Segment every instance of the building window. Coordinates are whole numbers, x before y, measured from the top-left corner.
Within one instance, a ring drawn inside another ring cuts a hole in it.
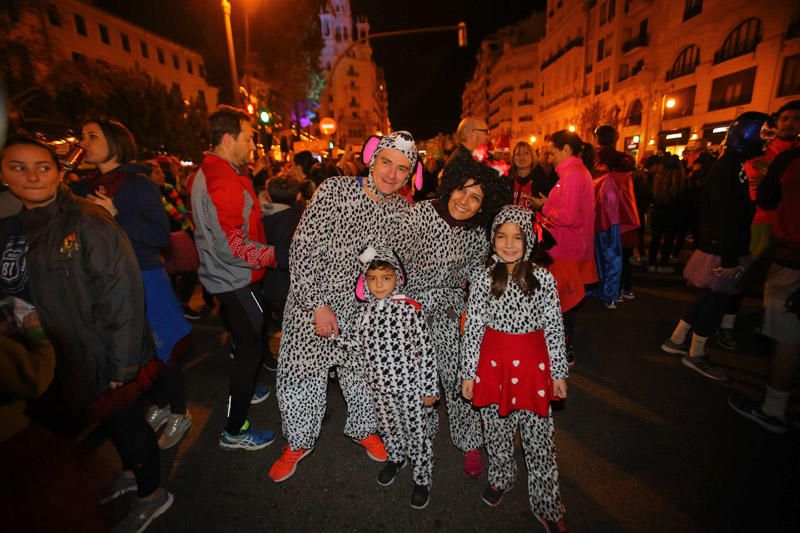
[[[205,105],[205,94],[204,90],[200,89],[202,90],[198,90],[198,103]]]
[[[713,80],[709,105],[709,111],[746,104],[751,101],[757,67],[753,67],[748,69],[724,76]]]
[[[784,63],[782,71],[781,79],[777,95],[779,97],[797,94],[800,94],[800,53],[784,58]]]
[[[120,34],[121,40],[121,44],[124,51],[129,53],[131,52],[130,43],[129,39],[127,34],[122,33]]]
[[[60,27],[61,23],[60,14],[56,6],[48,3],[47,6],[47,14],[49,23],[54,26]]]
[[[608,21],[610,22],[614,18],[616,10],[616,0],[609,0],[608,11]]]
[[[173,53],[172,56],[173,61],[173,65],[175,69],[180,69],[180,63],[179,59],[177,55]]]
[[[140,41],[140,48],[142,57],[146,59],[149,58],[149,53],[148,46],[144,41]]]
[[[86,56],[80,53],[76,52],[72,52],[72,56],[73,62],[80,64],[86,62]]]
[[[198,67],[198,71],[201,77],[205,78],[206,76],[205,68],[203,64],[199,64]]]
[[[696,68],[699,63],[700,50],[698,46],[694,45],[690,45],[682,50],[675,60],[670,71],[667,72],[666,81],[672,80],[695,72]]]
[[[87,36],[87,30],[84,17],[78,14],[75,14],[74,17],[76,28],[78,34],[83,36]]]
[[[351,97],[351,99],[350,104],[349,102],[350,107],[358,107],[358,103],[355,97]]]
[[[629,72],[629,68],[628,64],[620,64],[619,69],[618,81],[621,82],[625,80],[630,76]]]
[[[193,65],[191,60],[189,59],[186,60],[187,70],[189,74],[193,74]]]
[[[685,7],[683,17],[683,21],[686,21],[702,12],[702,0],[685,0]]]
[[[107,26],[106,26],[102,24],[98,24],[99,31],[101,40],[104,44],[110,45],[110,40]]]
[[[669,93],[665,96],[664,103],[669,99],[675,99],[675,106],[671,108],[664,107],[663,119],[666,120],[688,116],[693,114],[696,91],[696,86],[691,86],[680,90]]]
[[[597,54],[597,62],[601,61],[604,57],[604,48],[605,40],[603,39],[599,39],[598,43]]]
[[[760,20],[756,18],[751,18],[744,21],[731,31],[720,49],[715,53],[714,60],[714,65],[722,62],[745,54],[754,52],[762,37]]]
[[[157,48],[157,55],[159,63],[164,64],[165,64],[165,58],[163,50],[161,48]]]
[[[643,105],[640,99],[636,99],[632,104],[627,117],[626,121],[626,125],[630,126],[633,125],[641,125],[642,121],[643,109]]]
[[[599,25],[601,26],[605,24],[607,20],[607,10],[608,6],[606,2],[602,3],[601,2],[600,11]]]

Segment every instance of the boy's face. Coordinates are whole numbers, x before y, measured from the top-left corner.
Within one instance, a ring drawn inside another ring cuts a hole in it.
[[[397,275],[395,269],[369,269],[366,274],[366,284],[371,294],[377,299],[381,299],[385,298],[391,294],[395,288],[397,283]]]

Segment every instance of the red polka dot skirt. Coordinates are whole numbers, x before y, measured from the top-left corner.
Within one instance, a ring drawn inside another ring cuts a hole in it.
[[[553,398],[553,386],[550,370],[549,357],[544,334],[542,330],[521,334],[505,333],[487,327],[482,342],[478,366],[474,383],[472,403],[476,408],[496,404],[500,415],[505,417],[511,412],[519,409],[531,411],[542,416],[548,416],[550,403]]]

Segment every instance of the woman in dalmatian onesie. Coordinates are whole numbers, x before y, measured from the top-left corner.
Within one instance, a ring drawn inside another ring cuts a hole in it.
[[[352,334],[344,337],[347,348],[356,355],[366,358],[366,375],[375,403],[378,422],[378,431],[386,446],[388,460],[376,479],[381,486],[389,486],[393,481],[398,471],[410,461],[415,486],[411,498],[411,506],[420,509],[428,505],[433,465],[432,438],[435,432],[432,406],[438,398],[436,363],[431,339],[421,304],[399,293],[405,283],[404,273],[396,254],[390,249],[379,246],[368,248],[358,257],[362,270],[356,285],[356,297],[363,302],[358,309]]]
[[[369,456],[378,461],[386,460],[386,452],[376,432],[377,426],[373,402],[354,357],[325,337],[349,331],[357,303],[351,287],[361,270],[353,259],[369,244],[385,243],[396,230],[408,204],[396,193],[412,175],[421,176],[421,167],[414,140],[408,132],[398,131],[383,138],[370,137],[362,152],[365,162],[369,162],[369,177],[329,177],[318,189],[304,213],[293,237],[290,252],[290,288],[285,310],[277,376],[277,397],[282,419],[282,429],[288,444],[270,470],[270,477],[276,482],[284,481],[294,474],[297,463],[311,451],[319,434],[326,407],[326,393],[329,367],[336,367],[349,415],[343,432],[366,448]]]
[[[486,228],[509,194],[506,185],[496,171],[487,165],[473,160],[461,159],[456,162],[443,179],[437,199],[416,204],[405,217],[393,245],[407,270],[409,278],[406,293],[424,306],[436,353],[438,371],[446,402],[452,440],[455,446],[464,452],[464,469],[468,475],[477,477],[482,474],[483,466],[478,448],[483,445],[483,440],[479,415],[460,394],[458,351],[460,339],[459,326],[460,317],[466,306],[466,282],[470,271],[478,271],[488,252]]]
[[[503,495],[515,483],[514,435],[519,425],[528,472],[529,499],[533,513],[549,532],[563,530],[563,509],[559,491],[553,421],[550,405],[551,399],[566,397],[568,369],[565,353],[564,329],[554,278],[546,269],[535,264],[531,258],[536,242],[531,211],[518,206],[505,206],[495,219],[491,237],[495,252],[471,287],[462,352],[462,394],[480,409],[489,460],[489,485],[483,495],[484,502],[491,506],[499,505]]]

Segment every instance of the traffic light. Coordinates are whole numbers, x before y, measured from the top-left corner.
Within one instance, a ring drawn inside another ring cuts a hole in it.
[[[248,103],[246,107],[246,110],[248,114],[252,116],[254,113],[255,109],[252,103]]]
[[[458,37],[458,47],[462,48],[467,46],[467,27],[465,22],[461,22],[457,25]]]
[[[259,111],[259,119],[261,123],[265,124],[269,123],[270,119],[270,116],[267,110],[263,109]]]

